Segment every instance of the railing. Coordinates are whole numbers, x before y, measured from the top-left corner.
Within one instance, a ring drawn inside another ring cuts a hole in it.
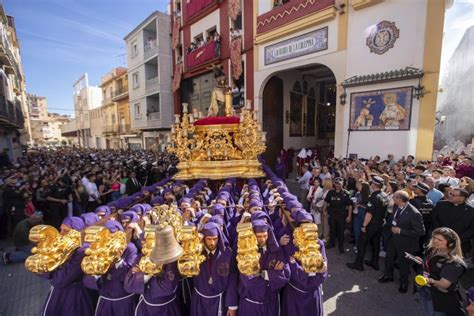
[[[113,133],[117,133],[119,130],[119,126],[116,124],[111,124],[113,125],[109,125],[105,126],[105,131],[103,131],[107,134]]]
[[[1,43],[2,48],[8,56],[8,59],[11,64],[10,66],[15,67],[18,72],[18,69],[16,63],[16,58],[12,50],[10,41],[8,39],[6,31],[4,27],[0,27],[0,31]]]
[[[157,76],[146,80],[145,87],[146,85],[146,92],[147,94],[154,91],[157,87],[159,82],[158,77],[159,76]]]
[[[127,134],[129,133],[131,129],[131,125],[130,124],[126,124],[124,125],[119,125],[119,133],[122,134]]]
[[[6,97],[2,94],[0,94],[0,116],[4,117],[8,117],[8,112],[7,108]]]
[[[307,15],[313,14],[318,11],[322,10],[335,4],[335,0],[290,0],[290,1],[280,6],[278,6],[267,12],[257,17],[257,34],[269,31]]]
[[[112,101],[116,101],[115,100],[125,96],[128,94],[128,86],[123,86],[113,91],[112,96]]]
[[[191,52],[187,53],[187,68],[192,68],[209,61],[214,59],[220,57],[220,50],[216,50],[216,45],[218,45],[216,41],[211,41],[203,46],[198,48]]]
[[[147,114],[147,119],[150,120],[159,120],[161,119],[160,112],[152,112]]]
[[[202,11],[213,4],[217,3],[217,0],[191,0],[185,4],[185,19],[188,20],[199,14]]]
[[[112,98],[108,97],[106,99],[105,97],[102,101],[102,104],[103,106],[108,105],[113,103]]]
[[[144,59],[147,59],[152,56],[156,54],[158,51],[157,39],[153,39],[153,40],[147,42],[144,47]]]

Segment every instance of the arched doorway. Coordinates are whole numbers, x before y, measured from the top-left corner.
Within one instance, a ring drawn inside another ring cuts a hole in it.
[[[263,108],[262,117],[263,129],[267,134],[267,149],[264,155],[265,160],[268,165],[274,166],[280,150],[283,146],[283,126],[284,122],[283,117],[283,80],[273,75],[267,83],[263,91]]]
[[[336,79],[331,69],[324,65],[318,64],[313,64],[306,66],[287,70],[273,74],[265,85],[262,91],[262,115],[263,129],[267,134],[267,150],[264,156],[266,161],[271,167],[275,166],[276,159],[281,149],[293,149],[297,153],[301,148],[314,149],[324,158],[334,148],[336,100]]]

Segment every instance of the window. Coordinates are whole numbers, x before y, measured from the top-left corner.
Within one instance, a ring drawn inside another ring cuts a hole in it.
[[[131,57],[133,58],[137,56],[138,54],[138,44],[136,40],[131,43]]]
[[[134,113],[135,119],[141,119],[141,112],[140,103],[136,103],[135,105],[134,103]]]
[[[115,123],[115,114],[113,114],[112,113],[111,118],[112,125],[115,125],[116,121]]]
[[[132,80],[133,88],[135,89],[139,87],[139,74],[140,73],[136,72],[135,73],[134,72],[132,76]]]

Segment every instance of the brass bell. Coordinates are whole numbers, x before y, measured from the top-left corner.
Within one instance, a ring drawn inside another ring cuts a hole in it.
[[[179,244],[176,239],[173,228],[169,225],[168,225],[160,229],[158,228],[155,234],[155,246],[152,251],[150,255],[150,261],[156,264],[166,264],[174,262],[180,258],[183,253],[183,249]]]

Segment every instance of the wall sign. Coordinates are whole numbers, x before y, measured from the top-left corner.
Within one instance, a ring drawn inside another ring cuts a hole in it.
[[[322,51],[328,49],[328,27],[326,27],[284,41],[265,47],[265,65],[267,65],[294,58],[316,52]]]
[[[395,26],[395,22],[384,21],[379,22],[375,27],[374,26],[369,36],[368,36],[366,40],[366,45],[370,48],[370,52],[377,54],[383,54],[393,47],[395,43],[399,36],[399,29]]]
[[[351,93],[350,124],[351,131],[370,131],[393,130],[410,130],[411,113],[413,94],[413,87],[402,87],[398,88],[371,91],[363,92]]]

